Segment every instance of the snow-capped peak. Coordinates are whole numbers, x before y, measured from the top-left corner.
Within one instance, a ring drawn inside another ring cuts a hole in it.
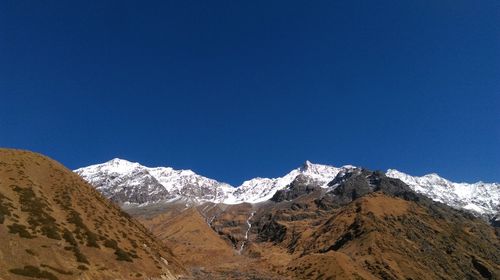
[[[91,165],[74,171],[87,181],[94,186],[106,196],[118,202],[125,203],[136,203],[141,204],[183,197],[193,200],[221,202],[226,198],[226,191],[233,188],[227,184],[218,182],[215,180],[198,175],[191,170],[178,170],[168,167],[155,167],[151,168],[136,163],[121,159],[116,158],[101,164]]]
[[[338,168],[331,166],[312,163],[308,160],[301,166],[279,178],[254,178],[246,181],[236,188],[221,182],[201,176],[190,170],[176,170],[170,167],[148,167],[122,159],[116,158],[101,164],[93,165],[75,170],[82,177],[107,196],[119,202],[137,203],[152,202],[163,200],[169,200],[177,198],[187,198],[202,201],[222,202],[229,204],[233,204],[246,202],[255,203],[270,199],[276,191],[285,188],[300,174],[307,176],[315,184],[324,188],[340,171],[355,167],[349,166]]]
[[[232,204],[244,202],[256,203],[268,200],[279,190],[284,189],[293,182],[298,175],[303,175],[310,179],[316,185],[322,187],[327,187],[327,184],[335,178],[339,172],[348,169],[356,168],[350,165],[339,168],[327,165],[318,164],[314,164],[307,160],[302,166],[293,170],[282,177],[274,178],[256,178],[246,181],[235,190],[232,197],[225,201],[225,203]]]
[[[302,164],[303,165],[299,168],[304,171],[310,169],[314,167],[314,164],[312,163],[308,160],[307,160]]]
[[[106,171],[106,172],[123,173],[127,173],[142,167],[139,163],[133,162],[118,158],[113,159],[101,164],[97,164],[75,170],[75,172],[83,171],[88,172],[95,172],[99,170]]]
[[[471,184],[467,183],[458,183],[452,182],[442,177],[435,173],[428,174],[420,177],[409,175],[394,169],[389,169],[386,173],[387,177],[397,178],[409,185],[415,191],[435,200],[456,208],[463,208],[482,215],[492,216],[500,210],[500,184],[496,183],[487,183],[479,182]]]
[[[287,187],[300,175],[305,176],[310,183],[320,187],[327,188],[329,183],[336,177],[356,169],[355,165],[347,165],[340,167],[318,164],[306,161],[299,167],[280,177],[274,178],[254,178],[243,182],[240,186],[236,187],[199,175],[191,170],[177,170],[170,167],[147,167],[134,162],[116,158],[101,164],[91,165],[74,171],[81,176],[109,198],[122,203],[135,203],[139,204],[180,199],[186,199],[190,201],[209,201],[219,203],[234,204],[246,202],[251,203],[256,203],[269,200],[277,191]],[[472,184],[451,182],[435,173],[428,174],[420,177],[412,176],[394,169],[390,169],[385,173],[389,177],[400,179],[407,184],[415,191],[435,200],[456,208],[462,208],[491,218],[500,211],[500,184],[496,183],[491,184],[480,182]]]

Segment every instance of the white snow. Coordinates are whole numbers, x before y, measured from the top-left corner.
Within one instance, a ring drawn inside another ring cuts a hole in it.
[[[435,200],[456,208],[462,208],[483,215],[493,215],[499,211],[500,207],[500,184],[496,183],[487,183],[479,182],[471,184],[467,183],[455,183],[441,177],[434,173],[422,176],[423,177],[412,176],[393,169],[389,169],[386,174],[388,177],[397,178],[409,185],[413,190]]]
[[[190,170],[178,170],[168,167],[148,167],[121,159],[114,159],[105,163],[94,165],[74,170],[91,184],[98,185],[100,190],[106,189],[109,193],[115,193],[125,188],[144,185],[144,180],[154,178],[171,195],[176,195],[181,197],[188,196],[199,202],[208,201],[218,203],[233,204],[246,203],[257,203],[269,200],[278,190],[285,188],[299,175],[304,175],[319,186],[324,187],[340,172],[344,172],[355,167],[350,165],[338,168],[332,166],[316,164],[307,161],[300,167],[293,170],[284,176],[276,178],[255,178],[244,182],[237,187],[198,175]],[[155,186],[149,185],[148,190],[148,195],[153,196],[161,191]],[[158,201],[172,198],[158,197]]]
[[[238,254],[241,254],[248,240],[248,236],[251,229],[252,225],[250,221],[254,215],[255,213],[256,212],[251,212],[251,214],[247,220],[246,222],[247,224],[247,229],[245,233],[245,239],[242,243],[239,250],[238,249]]]
[[[223,202],[227,204],[235,204],[244,202],[253,203],[257,203],[269,200],[277,191],[286,188],[299,175],[304,175],[319,186],[324,188],[336,177],[338,173],[349,169],[353,169],[356,167],[349,165],[347,165],[340,168],[326,165],[316,164],[306,161],[302,166],[293,170],[282,177],[274,178],[256,178],[246,181],[240,186],[236,188],[231,198]]]
[[[211,202],[228,204],[251,203],[257,203],[269,200],[276,192],[289,186],[297,176],[302,175],[316,185],[325,188],[337,175],[346,173],[357,167],[348,164],[339,168],[327,165],[315,164],[307,161],[301,166],[278,178],[254,178],[243,182],[240,186],[236,187],[199,175],[191,170],[176,170],[170,167],[148,167],[121,159],[115,158],[105,163],[93,165],[75,170],[82,177],[108,196],[119,195],[125,195],[129,197],[146,196],[148,204],[159,201],[170,201],[178,199],[186,199],[191,203]],[[445,179],[434,173],[419,177],[409,175],[394,169],[390,169],[385,173],[389,177],[400,179],[407,184],[415,191],[452,207],[465,209],[483,215],[494,216],[500,210],[500,184],[479,182],[474,184],[462,183],[455,183]]]

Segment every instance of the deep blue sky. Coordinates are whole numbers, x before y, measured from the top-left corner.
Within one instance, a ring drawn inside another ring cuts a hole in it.
[[[13,0],[0,2],[0,146],[28,149],[46,154],[73,168],[101,162],[120,157],[145,164],[189,168],[201,174],[234,184],[255,176],[273,177],[282,175],[306,160],[333,165],[353,164],[374,169],[396,168],[415,175],[435,172],[454,181],[500,181],[500,4],[497,0],[445,1],[164,1],[27,1]]]

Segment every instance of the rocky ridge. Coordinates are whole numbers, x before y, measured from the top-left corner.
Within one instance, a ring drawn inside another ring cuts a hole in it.
[[[236,187],[199,175],[190,170],[178,170],[168,167],[158,167],[152,168],[120,159],[114,159],[105,163],[81,168],[74,171],[95,187],[107,197],[116,202],[123,204],[143,205],[161,202],[183,201],[188,204],[209,202],[229,204],[248,203],[260,203],[273,198],[277,191],[285,189],[299,176],[303,180],[307,180],[310,186],[315,186],[326,189],[334,189],[343,176],[336,176],[349,173],[360,168],[349,165],[338,168],[331,166],[311,163],[307,161],[300,167],[279,178],[256,178],[243,182],[240,186]],[[431,174],[420,177],[411,176],[390,168],[385,174],[389,177],[396,178],[408,184],[411,189],[434,200],[459,209],[463,209],[484,217],[494,224],[499,223],[500,199],[500,184],[479,182],[472,184],[451,182],[435,174]]]

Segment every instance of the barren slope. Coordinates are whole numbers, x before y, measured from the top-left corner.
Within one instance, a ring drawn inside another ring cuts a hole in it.
[[[183,269],[166,247],[156,241],[154,237],[139,223],[106,199],[78,176],[58,163],[44,156],[34,153],[20,150],[0,149],[0,241],[0,279],[26,279],[30,277],[46,279],[148,279],[152,278],[175,279],[177,275],[183,273]]]
[[[300,176],[287,188],[277,193],[271,201],[265,203],[232,205],[208,204],[190,208],[183,205],[163,205],[164,209],[151,207],[142,208],[141,219],[164,241],[178,243],[174,250],[191,268],[202,269],[194,278],[235,279],[498,279],[500,271],[500,243],[494,228],[468,213],[453,209],[416,193],[400,180],[389,178],[381,173],[359,169],[337,178],[330,184],[337,186],[330,191],[311,185]],[[137,210],[130,213],[138,216]]]
[[[270,270],[268,265],[264,260],[244,254],[240,254],[239,249],[243,245],[227,233],[238,234],[238,238],[244,238],[244,232],[238,227],[239,223],[246,224],[247,214],[250,204],[229,206],[225,205],[208,203],[198,207],[186,207],[184,203],[174,203],[167,205],[148,206],[128,210],[130,214],[136,217],[162,241],[171,248],[176,255],[190,271],[194,279],[285,279],[284,277]],[[231,219],[224,227],[220,227],[222,233],[212,229],[210,223],[218,214],[224,215],[228,213],[232,213],[225,218]]]

